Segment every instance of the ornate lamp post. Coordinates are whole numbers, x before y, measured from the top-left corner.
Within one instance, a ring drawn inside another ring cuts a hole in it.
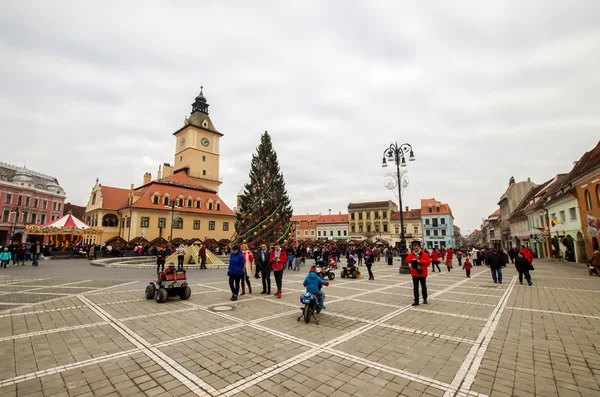
[[[414,153],[411,145],[407,143],[399,145],[396,143],[389,144],[391,145],[383,151],[383,156],[382,167],[387,167],[387,162],[394,162],[396,166],[396,182],[398,190],[399,206],[400,211],[401,235],[400,249],[401,263],[399,271],[402,274],[406,274],[410,273],[410,268],[405,261],[406,256],[408,255],[404,230],[403,210],[402,197],[402,175],[399,168],[407,166],[406,160],[408,155],[408,161],[414,161],[415,159]]]
[[[12,213],[14,213],[14,219],[12,227],[11,239],[11,243],[14,243],[15,233],[16,226],[20,213],[20,209],[18,206],[12,209]]]
[[[171,216],[172,214],[171,221],[170,232],[169,241],[172,241],[173,239],[173,224],[174,218],[175,208],[179,208],[178,204],[177,206],[176,204],[176,200],[174,199],[169,201],[169,205],[166,206],[171,209]]]

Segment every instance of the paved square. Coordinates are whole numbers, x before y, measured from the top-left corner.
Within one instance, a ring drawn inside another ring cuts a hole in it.
[[[87,262],[75,260],[64,266],[76,268],[79,279],[53,274],[47,261],[39,269],[9,268],[0,278],[0,396],[326,396],[600,396],[600,308],[596,302],[600,289],[600,277],[589,277],[584,265],[537,260],[533,286],[519,285],[514,269],[505,269],[504,284],[493,284],[487,268],[475,266],[471,280],[461,270],[430,274],[428,280],[429,304],[412,307],[411,277],[398,274],[398,266],[374,265],[375,280],[335,278],[325,290],[327,309],[319,316],[320,324],[297,322],[300,311],[299,297],[307,267],[298,272],[285,271],[282,299],[262,294],[259,282],[252,277],[253,292],[232,303],[224,270],[189,271],[193,297],[184,302],[175,297],[162,305],[143,297],[144,288],[153,275],[146,270],[86,269]],[[226,311],[214,310],[225,305]]]

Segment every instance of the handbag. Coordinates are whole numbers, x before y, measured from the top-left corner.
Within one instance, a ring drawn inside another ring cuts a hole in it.
[[[534,266],[531,264],[528,265],[528,270],[531,270],[529,271],[534,270],[535,270]]]

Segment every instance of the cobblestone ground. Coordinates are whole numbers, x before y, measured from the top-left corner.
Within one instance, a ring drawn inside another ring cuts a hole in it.
[[[598,303],[600,278],[588,276],[584,265],[537,261],[533,286],[520,285],[512,267],[505,270],[503,284],[493,284],[487,268],[475,267],[469,280],[461,270],[431,274],[428,280],[430,304],[412,307],[412,282],[409,276],[398,274],[397,266],[374,265],[375,281],[336,278],[327,289],[326,310],[319,316],[320,324],[298,322],[300,286],[308,267],[299,272],[285,271],[283,299],[262,295],[255,279],[253,292],[232,305],[224,273],[204,273],[211,277],[191,277],[193,294],[188,302],[173,299],[164,304],[143,300],[143,290],[151,275],[144,271],[129,271],[127,280],[115,269],[95,269],[87,273],[85,262],[62,263],[57,269],[79,266],[68,279],[41,269],[0,269],[0,396],[330,396],[600,396],[600,309]],[[213,311],[218,306],[229,306],[231,311]]]

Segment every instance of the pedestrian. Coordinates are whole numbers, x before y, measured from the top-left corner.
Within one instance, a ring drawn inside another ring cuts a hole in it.
[[[357,253],[358,261],[358,265],[361,266],[363,265],[363,252],[361,248],[358,248]]]
[[[206,258],[207,254],[206,252],[206,248],[204,244],[201,244],[200,247],[199,252],[198,254],[201,260],[201,264],[200,269],[207,269],[206,264]]]
[[[437,248],[433,248],[432,255],[431,253],[430,259],[432,263],[432,272],[436,272],[435,271],[436,266],[438,270],[441,274],[441,270],[439,266],[440,260],[439,252],[438,252]]]
[[[523,277],[524,275],[527,282],[530,287],[533,284],[531,280],[530,272],[529,272],[532,266],[528,259],[524,256],[522,252],[519,252],[515,261],[515,267],[519,274],[519,281],[522,286],[523,282]]]
[[[273,271],[277,287],[277,291],[274,295],[281,299],[282,293],[282,285],[283,269],[287,261],[287,257],[285,251],[281,250],[281,246],[278,244],[276,244],[270,256],[270,260],[271,267]]]
[[[491,269],[492,277],[494,283],[502,284],[502,268],[505,267],[504,259],[502,257],[494,247],[491,251],[487,258],[487,266]]]
[[[255,257],[255,261],[257,272],[260,270],[262,277],[262,283],[263,289],[261,294],[265,294],[269,295],[271,292],[271,283],[270,276],[271,272],[270,257],[270,253],[267,249],[266,244],[261,244],[259,251],[257,251]]]
[[[10,252],[8,247],[4,247],[3,251],[0,254],[0,267],[5,268],[6,268],[10,261],[12,256]]]
[[[533,261],[533,254],[528,248],[523,245],[522,245],[520,250],[519,252],[526,258],[530,265]]]
[[[459,249],[456,253],[456,256],[459,266],[462,266],[462,259],[463,255],[461,251]]]
[[[410,266],[410,270],[413,282],[414,301],[412,306],[419,306],[419,286],[420,284],[423,300],[423,304],[428,304],[427,300],[428,296],[427,292],[426,279],[428,275],[428,267],[431,262],[430,256],[421,250],[420,242],[413,242],[413,250],[406,258],[406,263]]]
[[[183,245],[180,245],[176,252],[177,254],[178,263],[177,270],[179,271],[183,270],[184,258],[185,258],[186,250]]]
[[[464,265],[462,267],[466,272],[466,274],[467,278],[471,278],[471,273],[472,265],[470,261],[468,256],[466,256]]]
[[[241,252],[239,245],[233,245],[232,252],[230,258],[228,270],[229,282],[230,287],[232,294],[231,301],[237,301],[240,287],[240,281],[244,273],[244,257]]]
[[[387,264],[390,266],[394,265],[393,264],[393,252],[391,248],[387,248],[385,256],[386,254]]]
[[[25,264],[25,256],[26,248],[25,244],[20,244],[16,249],[16,261],[15,266],[17,266],[20,262],[23,267]]]
[[[446,250],[446,263],[447,267],[449,263],[450,268],[452,268],[452,263],[454,252],[451,246],[447,249]],[[451,269],[447,270],[450,271],[450,270]]]
[[[164,271],[166,259],[166,252],[164,248],[162,247],[158,247],[156,252],[157,274],[159,275]]]
[[[375,259],[375,255],[374,252],[369,249],[367,249],[365,255],[365,264],[367,268],[369,275],[369,280],[374,280],[374,276],[372,271],[371,269]]]
[[[31,242],[27,241],[25,247],[25,260],[26,262],[30,260],[31,260],[31,250],[32,246]]]
[[[242,290],[241,295],[245,295],[245,286],[247,283],[249,294],[252,294],[252,290],[250,280],[250,275],[252,274],[252,270],[254,265],[254,257],[251,251],[249,251],[247,244],[241,244],[241,250],[244,257],[245,262],[244,271],[243,277],[241,282]]]
[[[296,254],[294,248],[290,246],[286,251],[288,261],[288,265],[287,268],[291,270],[292,268],[293,270],[293,262]]]
[[[40,243],[40,241],[36,241],[35,245],[32,246],[30,252],[31,250],[32,260],[32,266],[38,266],[39,262],[40,255],[42,254],[42,247]]]

